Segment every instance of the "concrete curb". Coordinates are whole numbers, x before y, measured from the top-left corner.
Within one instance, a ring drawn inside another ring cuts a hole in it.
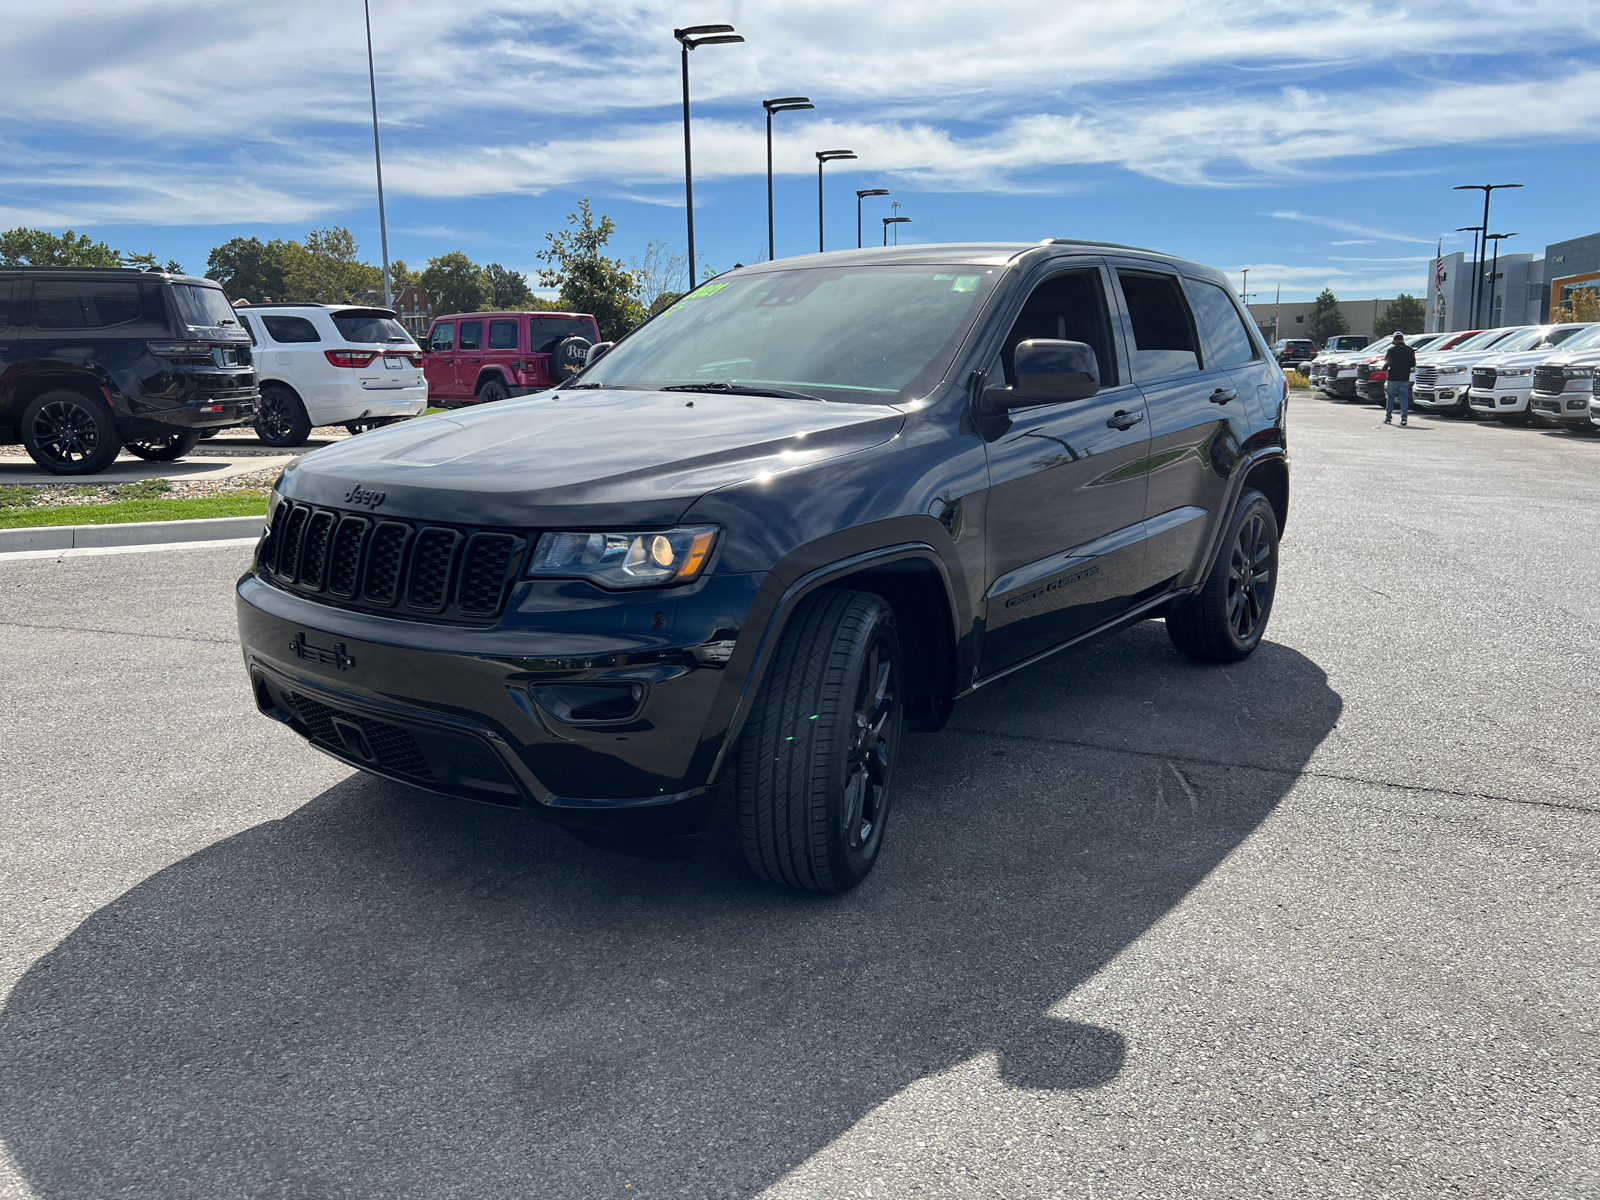
[[[265,524],[265,515],[242,517],[23,528],[0,530],[0,552],[76,549],[90,547],[114,547],[233,539],[260,536]]]

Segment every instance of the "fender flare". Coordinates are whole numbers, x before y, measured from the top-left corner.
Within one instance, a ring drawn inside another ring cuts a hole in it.
[[[1203,556],[1198,561],[1205,566],[1198,578],[1183,594],[1187,594],[1198,590],[1210,575],[1209,565],[1214,561],[1222,540],[1236,512],[1245,487],[1245,480],[1255,468],[1269,461],[1280,461],[1287,471],[1289,458],[1282,446],[1273,445],[1256,451],[1237,463],[1230,477],[1229,491],[1219,520],[1215,522]]]
[[[492,379],[497,379],[509,394],[514,390],[515,386],[506,375],[504,369],[498,366],[482,367],[472,390],[475,397],[480,394],[484,384]]]
[[[786,588],[767,619],[707,779],[711,784],[720,779],[729,751],[737,742],[775,655],[778,642],[795,609],[804,598],[835,580],[857,573],[865,569],[910,560],[927,561],[937,571],[945,592],[952,642],[959,645],[959,632],[955,627],[958,609],[948,568],[932,545],[924,542],[905,542],[856,554],[813,569],[798,578]]]

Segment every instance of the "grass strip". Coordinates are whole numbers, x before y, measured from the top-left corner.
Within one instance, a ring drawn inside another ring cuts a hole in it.
[[[16,528],[90,524],[102,524],[265,515],[267,506],[267,495],[254,493],[189,498],[124,500],[98,504],[45,506],[23,509],[0,510],[0,528]]]

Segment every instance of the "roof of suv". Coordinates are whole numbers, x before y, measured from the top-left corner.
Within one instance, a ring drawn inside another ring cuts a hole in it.
[[[268,309],[306,309],[342,312],[352,310],[385,314],[393,316],[397,315],[395,310],[372,304],[349,302],[334,304],[326,304],[318,302],[266,302],[254,303],[244,302],[236,306],[251,310]]]
[[[1054,248],[1076,247],[1090,252],[1103,251],[1134,257],[1148,257],[1159,262],[1175,264],[1195,274],[1226,281],[1226,276],[1214,268],[1161,251],[1115,243],[1076,239],[1050,238],[1034,243],[999,242],[989,243],[936,243],[884,248],[865,248],[795,256],[779,260],[747,265],[733,270],[758,272],[824,265],[917,264],[981,263],[1007,264],[1031,252],[1044,252]]]
[[[435,321],[471,318],[515,317],[524,315],[535,316],[593,320],[592,314],[572,312],[543,310],[512,309],[510,310],[489,310],[443,314],[434,318]]]
[[[208,278],[125,267],[87,267],[22,265],[0,268],[0,275],[11,276],[70,276],[76,278],[102,278],[119,279],[138,278],[159,279],[171,282],[185,282],[220,288],[218,282]]]

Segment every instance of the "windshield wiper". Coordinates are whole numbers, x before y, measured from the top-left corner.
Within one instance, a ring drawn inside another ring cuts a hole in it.
[[[667,392],[678,391],[704,392],[782,398],[801,399],[827,403],[824,398],[793,390],[762,386],[733,384],[722,381],[709,381],[703,383],[668,385],[663,386],[658,390]]]

